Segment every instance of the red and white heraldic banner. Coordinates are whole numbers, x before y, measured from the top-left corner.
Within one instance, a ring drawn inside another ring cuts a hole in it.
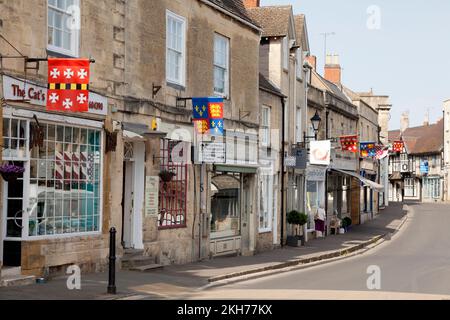
[[[90,63],[89,59],[52,59],[48,58],[48,86],[47,105],[46,110],[51,111],[82,112],[87,112],[89,109],[89,91]]]

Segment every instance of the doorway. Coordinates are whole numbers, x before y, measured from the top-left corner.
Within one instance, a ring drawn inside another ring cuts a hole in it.
[[[143,213],[145,170],[145,144],[142,142],[134,142],[124,141],[124,148],[123,176],[122,195],[122,240],[121,238],[122,246],[126,249],[143,249],[143,233],[142,229],[143,223]]]
[[[1,246],[0,251],[2,255],[3,265],[9,267],[17,267],[21,266],[21,247],[22,231],[24,227],[23,223],[24,201],[24,175],[22,174],[14,181],[8,182],[4,182],[3,189],[3,225]],[[25,163],[23,162],[13,162],[17,166],[24,167]]]

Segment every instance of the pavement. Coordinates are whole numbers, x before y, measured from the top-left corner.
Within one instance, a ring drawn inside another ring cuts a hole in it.
[[[187,299],[197,295],[205,290],[250,280],[300,269],[307,268],[348,258],[355,255],[361,254],[385,241],[398,231],[408,218],[408,206],[398,203],[392,203],[389,207],[383,210],[375,219],[360,226],[355,226],[346,234],[311,240],[305,247],[296,248],[286,247],[247,257],[242,256],[221,258],[178,266],[167,266],[161,269],[143,273],[130,271],[119,271],[116,277],[118,295],[110,295],[106,294],[108,274],[104,273],[83,274],[81,281],[81,290],[68,290],[65,277],[53,279],[43,284],[34,284],[29,286],[0,288],[0,299],[65,300],[77,300],[82,299],[95,300],[128,299],[132,300],[149,299]]]
[[[291,300],[318,299],[354,299],[358,300],[387,299],[396,300],[400,299],[413,300],[420,299],[443,300],[450,300],[450,234],[447,229],[450,224],[450,205],[432,203],[428,204],[412,203],[408,205],[408,214],[403,226],[399,232],[390,237],[386,237],[384,242],[380,243],[369,251],[335,262],[314,266],[304,269],[285,272],[225,285],[196,293],[189,299],[244,299],[248,297],[255,299],[287,299]]]

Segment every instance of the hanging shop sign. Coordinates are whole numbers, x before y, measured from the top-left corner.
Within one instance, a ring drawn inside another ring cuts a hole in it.
[[[420,166],[420,172],[423,174],[428,174],[429,172],[429,162],[427,161],[421,161]]]
[[[210,142],[203,142],[199,144],[198,163],[217,164],[226,164],[226,148],[224,143]]]
[[[160,180],[158,176],[148,176],[146,177],[145,200],[145,215],[148,216],[158,216],[159,198],[159,186]]]
[[[303,148],[299,148],[295,147],[292,151],[292,156],[295,157],[295,162],[293,167],[296,169],[306,169],[307,165],[308,152],[307,149]]]
[[[359,152],[358,151],[358,136],[356,135],[352,136],[344,136],[340,137],[341,147],[343,151],[347,151],[355,153]]]
[[[328,141],[311,141],[310,144],[310,164],[322,165],[326,165],[326,166],[330,165],[331,157],[331,141],[327,140]]]
[[[206,134],[208,133],[214,136],[223,136],[224,132],[224,122],[223,118],[224,114],[223,109],[224,104],[223,102],[223,98],[209,97],[204,97],[200,98],[192,98],[193,112],[193,120],[198,134]]]
[[[5,100],[16,101],[20,102],[21,101],[27,102],[34,105],[45,107],[47,106],[48,89],[44,86],[32,81],[15,78],[4,75],[3,78],[3,92]],[[90,92],[89,96],[88,113],[97,115],[106,116],[108,111],[107,98],[96,93]]]

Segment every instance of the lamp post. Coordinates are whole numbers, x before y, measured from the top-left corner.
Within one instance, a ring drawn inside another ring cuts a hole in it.
[[[305,144],[307,139],[313,139],[317,140],[320,126],[322,120],[317,110],[314,116],[310,119],[314,132],[314,137],[310,136],[306,136],[306,132],[304,132],[304,138]]]

